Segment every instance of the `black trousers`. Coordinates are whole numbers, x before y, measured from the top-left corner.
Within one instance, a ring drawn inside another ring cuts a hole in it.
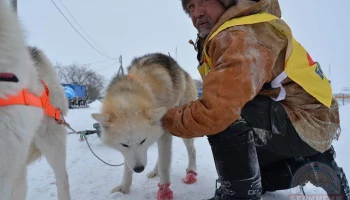
[[[284,174],[283,164],[285,160],[295,157],[306,157],[319,153],[302,141],[292,124],[286,112],[281,104],[272,100],[268,97],[258,96],[245,105],[241,113],[243,120],[239,120],[230,125],[227,129],[213,136],[208,136],[208,140],[211,146],[213,155],[221,186],[216,191],[214,199],[219,200],[250,199],[259,200],[261,193],[265,188],[260,184],[272,185],[275,175]],[[279,179],[284,179],[283,184],[278,182],[270,188],[284,189],[289,187],[290,181],[290,177],[281,176]],[[272,176],[270,175],[272,170]]]
[[[288,158],[295,157],[305,157],[317,154],[318,152],[312,148],[301,139],[292,124],[283,106],[278,102],[273,101],[271,98],[263,96],[258,96],[246,104],[243,109],[241,115],[246,120],[248,128],[253,128],[255,141],[257,147],[257,151],[260,168],[266,167],[269,165]]]

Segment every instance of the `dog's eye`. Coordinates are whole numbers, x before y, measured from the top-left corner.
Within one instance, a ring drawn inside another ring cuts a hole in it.
[[[130,146],[122,143],[120,144],[125,147],[129,147]]]
[[[146,140],[145,138],[140,144],[142,145]]]

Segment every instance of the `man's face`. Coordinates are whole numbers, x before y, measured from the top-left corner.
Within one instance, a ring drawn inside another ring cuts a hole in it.
[[[194,26],[198,31],[200,37],[207,37],[213,27],[217,22],[226,9],[224,7],[218,0],[189,0],[186,6],[188,10],[192,20]]]

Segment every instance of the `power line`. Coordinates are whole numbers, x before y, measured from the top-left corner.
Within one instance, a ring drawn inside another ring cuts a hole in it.
[[[102,63],[110,61],[112,61],[112,59],[108,59],[106,60],[105,60],[93,62],[81,64],[79,64],[80,66],[91,65]],[[113,61],[115,61],[114,58]]]
[[[98,49],[99,47],[99,50],[105,54],[106,54],[98,44],[97,46],[97,44],[89,35],[82,26],[78,23],[76,19],[71,13],[65,5],[61,0],[58,0],[69,15],[70,15],[73,20],[85,34]]]
[[[98,70],[98,72],[100,72],[110,68],[111,67],[116,65],[116,63],[114,63],[112,64],[107,66],[102,69]]]
[[[117,58],[113,58],[103,53],[92,45],[76,28],[75,27],[64,14],[61,10],[53,0],[50,0],[61,14],[71,26],[79,35],[84,41],[85,39],[85,43],[86,41],[90,47],[91,47],[96,51],[103,56],[108,58],[111,59],[115,60]]]

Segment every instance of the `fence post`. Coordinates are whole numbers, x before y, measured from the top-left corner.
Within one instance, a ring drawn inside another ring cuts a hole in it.
[[[343,105],[345,105],[345,93],[343,93],[343,99],[342,97]]]

